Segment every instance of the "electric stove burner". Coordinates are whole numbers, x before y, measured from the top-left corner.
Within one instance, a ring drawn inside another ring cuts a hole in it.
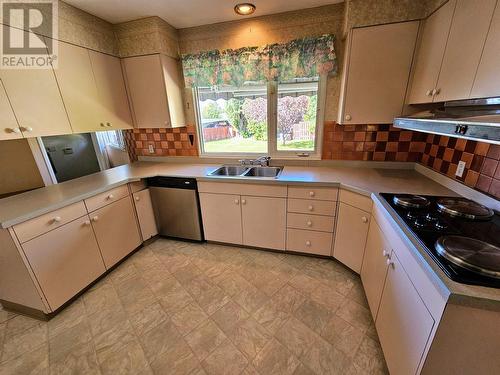
[[[489,277],[500,278],[500,248],[496,246],[477,239],[454,235],[440,237],[436,242],[435,247],[437,253],[456,265]]]
[[[425,207],[429,205],[429,200],[426,198],[421,196],[408,194],[404,194],[406,195],[398,195],[394,196],[393,200],[394,204],[395,204],[401,207],[410,208],[421,208]]]
[[[455,217],[460,217],[469,219],[474,220],[486,220],[491,218],[494,214],[493,210],[480,204],[465,198],[445,198],[437,200],[438,211],[449,215]]]

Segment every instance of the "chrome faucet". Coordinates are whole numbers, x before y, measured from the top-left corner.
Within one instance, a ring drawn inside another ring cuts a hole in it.
[[[270,164],[271,157],[267,156],[263,156],[256,159],[245,159],[239,160],[240,164],[244,166],[247,165],[259,165],[263,167],[267,166],[267,168]]]

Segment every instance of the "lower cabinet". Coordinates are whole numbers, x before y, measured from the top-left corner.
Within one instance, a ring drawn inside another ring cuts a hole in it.
[[[332,233],[297,229],[289,229],[287,231],[287,250],[305,253],[321,255],[327,256],[331,256],[331,250],[333,237]]]
[[[141,244],[141,240],[137,224],[134,213],[134,208],[130,197],[128,196],[101,208],[90,213],[92,224],[107,270],[126,256]]]
[[[207,240],[212,241],[236,244],[242,244],[242,226],[240,202],[240,196],[238,195],[203,193],[199,193],[204,233]]]
[[[387,271],[387,259],[390,257],[391,249],[376,221],[372,220],[370,224],[367,238],[365,251],[361,271],[361,279],[371,312],[374,320],[376,319]]]
[[[338,212],[337,226],[333,256],[347,266],[357,273],[360,273],[362,264],[369,224],[370,218],[370,214],[362,210],[344,203],[340,201]]]
[[[244,245],[273,249],[280,250],[285,250],[286,216],[286,198],[253,197],[247,196],[241,196],[243,240]]]
[[[382,295],[380,306],[376,321],[376,327],[390,374],[415,374],[418,368],[428,340],[431,334],[434,324],[434,320],[407,275],[395,253],[392,252],[389,262],[387,278]]]
[[[84,216],[24,243],[22,247],[36,277],[52,311],[57,309],[105,272],[105,267],[88,216]]]
[[[149,239],[158,234],[158,230],[155,219],[154,212],[149,189],[144,189],[133,194],[134,203],[142,237],[143,241]]]

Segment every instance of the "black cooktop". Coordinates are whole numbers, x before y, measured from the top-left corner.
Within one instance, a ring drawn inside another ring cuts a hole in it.
[[[496,213],[490,218],[483,218],[479,220],[475,220],[459,217],[455,217],[439,211],[437,202],[444,197],[428,196],[421,196],[427,199],[429,203],[422,207],[405,207],[395,204],[394,197],[405,197],[405,194],[380,193],[380,195],[386,200],[397,215],[402,219],[406,226],[422,244],[427,252],[449,278],[458,282],[468,284],[500,288],[500,279],[483,275],[459,266],[446,259],[437,252],[435,246],[438,239],[443,236],[456,235],[472,238],[500,247],[500,216]]]

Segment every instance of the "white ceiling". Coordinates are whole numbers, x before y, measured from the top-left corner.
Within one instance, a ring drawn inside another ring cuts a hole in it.
[[[64,0],[68,3],[112,23],[118,23],[151,16],[159,16],[176,28],[183,28],[240,19],[249,17],[236,15],[233,10],[235,4],[249,0],[236,1],[232,0]],[[342,2],[344,0],[253,0],[252,2],[257,8],[252,17],[314,7]]]

